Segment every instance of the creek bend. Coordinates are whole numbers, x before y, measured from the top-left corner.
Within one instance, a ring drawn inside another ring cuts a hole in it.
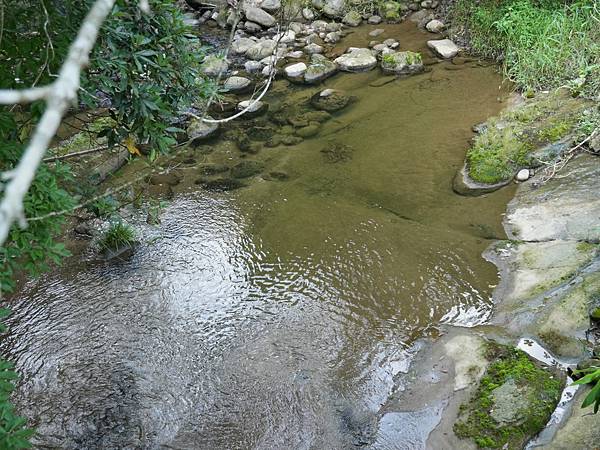
[[[18,410],[30,417],[39,432],[34,442],[40,448],[130,448],[275,449],[422,448],[420,428],[431,429],[440,411],[414,413],[409,421],[399,411],[398,418],[415,436],[410,447],[398,447],[393,439],[393,415],[380,422],[379,410],[398,386],[421,337],[435,337],[439,323],[469,326],[485,322],[492,310],[491,292],[498,279],[495,267],[480,256],[494,237],[503,238],[502,215],[512,192],[508,189],[480,197],[462,197],[452,193],[452,177],[462,165],[473,125],[501,111],[508,92],[495,68],[475,61],[458,66],[446,61],[432,65],[430,71],[375,87],[380,71],[337,75],[318,87],[301,87],[278,81],[265,101],[283,114],[306,103],[311,96],[325,88],[340,89],[356,99],[323,125],[319,134],[291,147],[266,148],[248,157],[289,176],[284,182],[256,175],[246,187],[230,192],[212,192],[198,188],[188,170],[156,227],[145,224],[145,217],[133,210],[130,218],[143,240],[131,257],[104,262],[78,255],[45,277],[28,282],[11,300],[10,332],[1,347],[23,376],[15,398]],[[429,54],[425,44],[429,36],[407,23],[386,26],[386,37],[398,38],[402,48]],[[223,138],[197,160],[231,165],[242,156]],[[373,27],[363,26],[344,40],[344,45],[365,44]],[[322,151],[332,143],[350,149],[344,157],[331,162]],[[231,126],[243,129],[251,124],[243,121]]]

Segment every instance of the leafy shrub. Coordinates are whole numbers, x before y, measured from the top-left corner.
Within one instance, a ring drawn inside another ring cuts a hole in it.
[[[594,405],[594,413],[597,413],[600,408],[600,367],[592,367],[590,368],[579,371],[578,372],[585,375],[574,383],[576,385],[580,385],[591,384],[592,388],[584,400],[581,406],[583,408]]]
[[[156,151],[165,152],[176,142],[173,136],[182,130],[172,124],[178,122],[178,113],[198,101],[212,89],[212,85],[200,78],[200,65],[204,56],[203,48],[184,21],[182,11],[171,0],[155,0],[151,2],[151,13],[147,15],[140,12],[136,1],[118,0],[112,14],[103,28],[96,49],[91,58],[92,64],[84,83],[88,91],[101,92],[112,101],[108,112],[118,125],[105,128],[99,135],[108,137],[109,145],[132,139],[138,144],[148,144],[153,158]],[[96,105],[97,99],[87,95],[84,99],[88,105]]]

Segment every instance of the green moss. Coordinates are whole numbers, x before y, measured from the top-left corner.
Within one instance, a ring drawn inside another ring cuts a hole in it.
[[[487,352],[487,359],[492,361],[469,403],[462,405],[459,419],[454,426],[454,431],[458,437],[472,439],[480,448],[491,448],[521,449],[526,441],[541,430],[547,422],[560,398],[563,382],[554,374],[542,368],[528,357],[523,351],[510,347],[489,342]],[[527,409],[521,412],[524,419],[514,424],[502,425],[495,421],[491,414],[495,405],[494,390],[511,380],[521,388],[527,397]]]
[[[588,112],[589,103],[580,99],[573,99],[564,90],[545,95],[540,95],[515,109],[490,120],[482,133],[477,136],[472,147],[467,154],[467,159],[470,177],[477,182],[492,184],[508,180],[521,168],[528,167],[532,162],[531,153],[548,144],[559,140],[568,135],[576,135],[581,134],[578,130],[586,127],[590,128],[596,124],[595,115]]]
[[[393,66],[396,64],[396,60],[393,54],[388,53],[388,54],[383,55],[382,60],[383,64],[387,66]]]
[[[381,8],[383,18],[389,21],[395,22],[399,20],[400,18],[401,5],[398,3],[393,1],[384,2]]]

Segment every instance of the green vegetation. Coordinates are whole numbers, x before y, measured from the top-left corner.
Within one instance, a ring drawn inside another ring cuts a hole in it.
[[[569,86],[573,92],[593,96],[600,92],[600,5],[594,0],[582,0],[571,2],[560,0],[483,0],[476,2],[469,0],[458,0],[453,11],[454,25],[463,25],[467,30],[473,50],[481,55],[502,60],[506,75],[524,90],[536,90]]]
[[[14,388],[14,382],[18,377],[12,364],[6,361],[0,360],[0,448],[10,450],[30,448],[29,438],[34,434],[34,430],[27,428],[25,419],[16,415],[13,405],[9,401],[10,396]],[[0,320],[5,319],[11,312],[6,309],[0,309]],[[6,327],[0,323],[0,333],[6,332]]]
[[[419,64],[422,63],[422,57],[420,53],[415,52],[407,51],[407,58],[406,60],[409,65]]]
[[[104,233],[99,243],[100,248],[104,251],[116,251],[132,245],[136,242],[136,238],[135,233],[132,227],[120,221],[117,221],[110,224],[109,228]]]
[[[383,55],[382,60],[382,62],[385,64],[383,65],[394,66],[396,63],[396,59],[393,54],[388,53],[388,54]]]
[[[488,448],[521,449],[524,443],[544,427],[558,402],[564,382],[551,372],[542,368],[532,361],[523,351],[511,347],[489,342],[487,352],[487,359],[493,361],[488,368],[472,398],[467,404],[462,405],[459,419],[454,426],[455,434],[462,438],[471,438],[479,447]],[[518,411],[519,420],[512,423],[501,424],[490,415],[496,406],[496,390],[506,383],[515,383],[527,406],[525,409]]]
[[[590,391],[584,400],[581,406],[583,408],[594,405],[594,413],[597,413],[600,408],[600,367],[593,366],[576,372],[579,375],[585,375],[573,384],[580,385],[591,384],[591,389]]]

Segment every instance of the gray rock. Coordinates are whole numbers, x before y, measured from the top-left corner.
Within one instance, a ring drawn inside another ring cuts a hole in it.
[[[331,89],[326,89],[316,94],[310,100],[311,105],[318,110],[323,111],[332,112],[340,110],[346,107],[350,103],[350,98],[342,91]]]
[[[251,81],[245,77],[233,76],[227,79],[224,84],[223,89],[227,92],[241,92],[246,90],[250,87]]]
[[[500,426],[508,425],[512,425],[516,426],[522,424],[527,417],[526,410],[531,407],[528,397],[527,387],[518,387],[512,378],[491,392],[494,402],[490,415]]]
[[[323,13],[327,16],[333,18],[337,18],[342,17],[345,9],[345,0],[324,0]]]
[[[249,60],[244,63],[244,67],[247,72],[251,73],[260,71],[263,67],[263,66],[264,65],[257,61]]]
[[[362,22],[362,19],[361,14],[355,11],[350,11],[343,17],[342,22],[347,25],[350,26],[355,27],[359,26]]]
[[[286,44],[294,42],[296,38],[296,33],[292,30],[288,30],[288,31],[281,33],[277,34],[273,37],[273,41],[278,42],[281,44]]]
[[[251,6],[245,6],[244,10],[247,20],[254,22],[264,27],[271,27],[276,23],[276,19],[272,15],[260,8],[255,7]]]
[[[360,48],[354,50],[335,59],[335,63],[339,66],[341,70],[349,72],[358,72],[371,70],[373,68],[377,65],[377,60],[370,49],[364,48]]]
[[[311,4],[314,8],[318,10],[322,10],[324,6],[324,0],[311,0]]]
[[[416,12],[410,15],[409,20],[417,24],[418,28],[425,28],[426,24],[435,18],[433,14],[428,10],[424,9]]]
[[[260,3],[260,8],[266,11],[270,12],[274,12],[280,9],[281,7],[281,1],[279,0],[262,0]]]
[[[319,54],[323,52],[323,47],[317,44],[313,43],[310,44],[304,47],[304,51],[308,54]]]
[[[310,64],[305,72],[304,77],[305,82],[309,84],[315,84],[337,73],[338,69],[337,65],[320,54],[314,54],[311,58]]]
[[[311,25],[311,26],[317,33],[324,32],[327,30],[327,25],[329,24],[325,21],[321,20],[315,20]]]
[[[374,15],[369,17],[368,22],[370,24],[377,24],[381,23],[382,19],[381,17],[377,15]]]
[[[444,23],[439,20],[435,19],[433,19],[427,23],[425,28],[430,32],[435,33],[441,33],[445,27]]]
[[[290,52],[285,55],[286,58],[297,59],[301,58],[304,56],[304,52],[300,50],[296,51]]]
[[[227,60],[222,57],[223,56],[213,54],[206,57],[202,65],[202,72],[207,75],[215,77],[222,73],[227,72],[229,66]]]
[[[397,43],[398,45],[398,41],[392,38],[390,38],[383,41],[383,44],[391,48],[393,48]]]
[[[432,49],[437,55],[443,58],[448,59],[452,58],[458,54],[459,50],[458,46],[452,41],[448,39],[441,40],[431,40],[427,42],[428,47]]]
[[[436,0],[423,0],[420,4],[421,7],[423,8],[436,9],[439,4],[440,3]]]
[[[328,43],[336,43],[340,41],[342,36],[340,32],[331,32],[327,33],[324,40]]]
[[[381,66],[384,72],[389,74],[389,73],[405,75],[419,73],[423,71],[424,67],[420,53],[406,52],[394,52],[384,55],[381,62]]]
[[[244,24],[244,29],[248,31],[250,33],[257,33],[261,31],[262,31],[262,27],[258,24],[254,22],[248,21],[247,20]]]
[[[255,45],[255,43],[252,39],[243,37],[233,41],[231,48],[232,52],[236,54],[245,54],[251,47]]]
[[[369,36],[372,37],[376,37],[386,32],[384,31],[386,30],[382,29],[379,28],[374,30],[370,32],[369,31]]]
[[[277,45],[275,41],[269,40],[265,40],[256,43],[250,48],[246,52],[246,57],[252,60],[258,61],[263,59],[273,54]]]
[[[305,7],[305,8],[302,9],[302,15],[304,19],[310,21],[314,20],[315,16],[315,15],[314,11],[310,8]]]
[[[219,126],[217,123],[208,123],[198,119],[193,118],[187,128],[186,132],[189,140],[191,140],[194,145],[213,136],[218,132]],[[211,117],[207,117],[207,119],[212,119]]]

